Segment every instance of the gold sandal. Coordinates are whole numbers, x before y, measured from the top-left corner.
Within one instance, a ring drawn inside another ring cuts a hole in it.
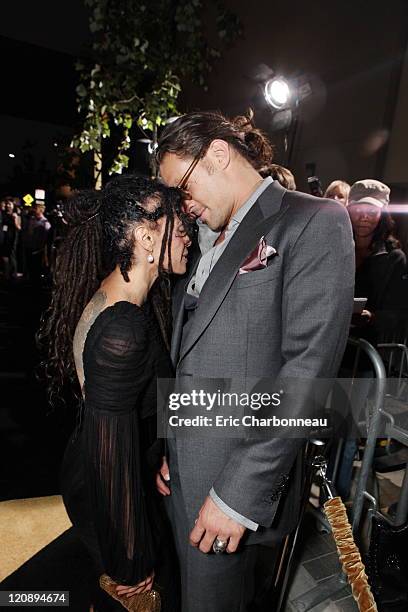
[[[124,608],[130,612],[160,612],[161,608],[161,603],[160,594],[155,590],[135,594],[130,597],[122,596],[118,595],[116,591],[117,583],[106,574],[100,575],[99,583],[101,588],[106,591],[109,595],[120,603]]]

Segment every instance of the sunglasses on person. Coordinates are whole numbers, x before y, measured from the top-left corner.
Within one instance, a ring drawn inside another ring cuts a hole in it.
[[[191,176],[194,170],[201,158],[201,151],[193,160],[180,180],[176,187],[178,189],[182,192],[183,198],[186,199],[189,197],[189,193],[186,187]]]

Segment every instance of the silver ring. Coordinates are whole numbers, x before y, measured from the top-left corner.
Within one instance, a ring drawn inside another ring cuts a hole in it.
[[[229,542],[221,540],[217,537],[214,542],[212,547],[215,554],[220,554],[224,553],[227,547],[228,543]]]

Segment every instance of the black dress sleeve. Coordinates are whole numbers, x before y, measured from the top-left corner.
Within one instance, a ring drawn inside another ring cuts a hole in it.
[[[154,567],[157,544],[155,532],[149,522],[149,511],[142,480],[142,459],[140,451],[140,416],[137,405],[152,374],[148,370],[148,347],[142,313],[130,312],[128,308],[123,312],[113,309],[111,318],[101,326],[85,346],[84,355],[85,385],[85,410],[83,424],[84,464],[85,478],[91,511],[91,519],[94,525],[105,572],[120,584],[134,585],[149,575]]]

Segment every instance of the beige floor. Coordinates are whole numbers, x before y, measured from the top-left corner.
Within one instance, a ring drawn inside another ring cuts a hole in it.
[[[4,579],[30,558],[71,526],[60,496],[50,496],[52,497],[33,498],[0,502],[0,580]]]
[[[45,497],[0,502],[0,582],[30,558],[71,526],[60,496]],[[404,471],[380,475],[379,479],[381,498],[381,507],[387,506],[398,499]],[[313,486],[312,493],[312,500],[317,504],[318,490]],[[317,497],[313,500],[313,494]]]

